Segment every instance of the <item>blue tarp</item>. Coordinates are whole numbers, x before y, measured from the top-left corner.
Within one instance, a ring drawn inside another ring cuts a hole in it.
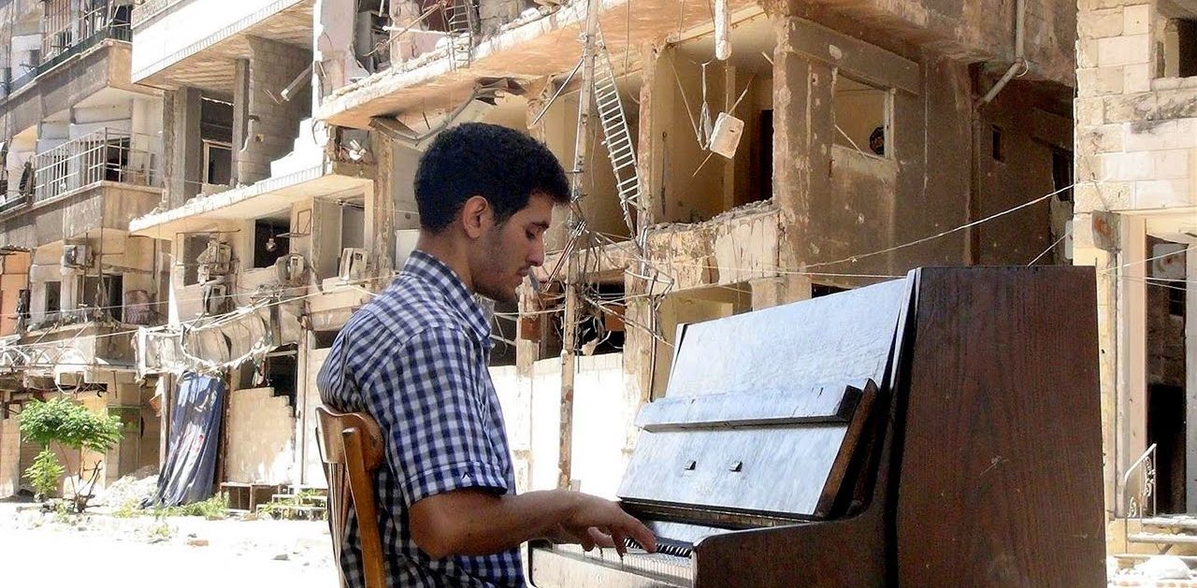
[[[166,506],[175,506],[204,500],[212,496],[216,461],[219,444],[222,410],[225,393],[225,385],[222,379],[186,371],[180,378],[175,391],[166,459],[160,473],[155,504]]]

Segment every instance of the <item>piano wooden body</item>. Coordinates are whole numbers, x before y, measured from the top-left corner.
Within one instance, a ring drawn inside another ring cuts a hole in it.
[[[636,421],[642,431],[618,493],[624,508],[647,524],[660,539],[663,553],[647,554],[635,549],[621,560],[612,550],[583,553],[578,547],[534,543],[529,550],[530,579],[537,588],[634,587],[975,587],[1094,588],[1106,586],[1101,437],[1094,274],[1092,268],[1036,267],[1028,268],[924,268],[904,279],[681,328],[666,395],[643,408]]]

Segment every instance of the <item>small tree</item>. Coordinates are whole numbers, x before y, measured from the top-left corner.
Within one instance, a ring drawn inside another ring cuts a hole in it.
[[[105,453],[120,441],[123,427],[119,418],[111,415],[100,416],[89,411],[83,406],[66,397],[59,397],[46,402],[35,401],[26,406],[20,414],[20,429],[26,440],[41,444],[44,448],[26,474],[35,485],[35,489],[45,497],[55,489],[64,469],[58,463],[51,446],[55,445],[60,449],[81,450],[77,475],[69,480],[76,512],[83,512],[93,495],[93,490],[101,471],[101,461],[97,461],[88,469],[82,451]],[[78,486],[76,480],[85,480],[84,484]]]

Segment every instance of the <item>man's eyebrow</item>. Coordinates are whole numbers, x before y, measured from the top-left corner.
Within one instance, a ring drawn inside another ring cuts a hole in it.
[[[549,227],[550,229],[550,222],[537,221],[530,224],[534,225],[532,226],[537,226],[547,230]]]

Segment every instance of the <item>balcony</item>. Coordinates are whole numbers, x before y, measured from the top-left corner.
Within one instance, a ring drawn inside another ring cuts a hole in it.
[[[97,230],[126,231],[130,220],[147,212],[160,202],[162,179],[158,166],[161,151],[157,138],[114,129],[102,129],[38,154],[34,158],[34,186],[31,209],[37,216],[35,241],[37,246],[85,235]]]
[[[128,42],[132,40],[132,30],[129,23],[129,7],[114,7],[110,10],[108,6],[98,5],[72,17],[68,5],[60,1],[55,3],[47,3],[45,8],[48,12],[42,22],[40,61],[26,66],[25,70],[5,84],[6,94],[14,94],[31,83],[44,73],[51,71],[71,59],[108,40]]]
[[[157,146],[158,139],[147,135],[134,134],[114,129],[103,129],[38,154],[35,158],[35,180],[34,203],[41,203],[92,187],[103,182],[158,188],[162,186],[162,177],[152,163],[156,154],[162,151]]]

